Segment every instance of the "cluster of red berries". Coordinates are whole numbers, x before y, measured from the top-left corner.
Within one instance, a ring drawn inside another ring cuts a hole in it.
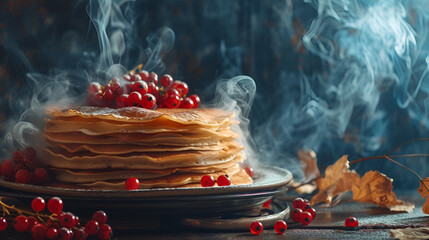
[[[296,222],[300,223],[305,226],[309,225],[316,216],[316,209],[312,208],[308,200],[300,198],[296,198],[292,203],[293,208],[294,208],[291,213],[291,217],[294,222]]]
[[[202,187],[212,187],[217,183],[218,186],[229,186],[231,185],[231,181],[229,176],[226,174],[224,175],[220,175],[217,179],[216,181],[213,177],[213,176],[208,175],[204,175],[201,179],[200,182]]]
[[[39,197],[32,199],[31,207],[36,213],[28,217],[22,214],[15,217],[13,224],[14,229],[19,232],[31,232],[33,239],[38,240],[56,239],[65,240],[75,239],[76,240],[86,240],[90,234],[96,236],[101,240],[106,240],[110,239],[112,235],[112,228],[107,224],[107,214],[103,211],[97,211],[93,214],[92,219],[83,226],[80,222],[79,217],[69,212],[63,212],[63,202],[59,197],[54,197],[49,200],[47,204],[47,209],[52,215],[47,216],[42,213],[46,205],[44,198]],[[0,231],[5,230],[7,226],[7,221],[5,217],[0,217]],[[47,217],[47,221],[42,220]]]
[[[138,72],[126,74],[121,77],[114,77],[109,83],[104,86],[96,82],[92,82],[88,87],[88,96],[86,100],[86,104],[92,106],[117,108],[130,107],[140,107],[148,109],[154,109],[158,107],[165,108],[197,108],[200,103],[200,98],[195,94],[187,96],[189,89],[186,83],[178,80],[174,80],[170,75],[166,74],[161,77],[158,82],[158,75],[153,72],[149,73],[144,70]]]
[[[6,181],[14,181],[18,183],[29,184],[43,184],[49,179],[48,172],[42,165],[37,157],[37,153],[35,149],[30,147],[22,151],[15,151],[10,158],[3,160],[0,167],[0,173]]]
[[[250,223],[250,230],[252,234],[257,235],[261,234],[262,233],[264,228],[262,223],[258,221],[257,221]],[[275,230],[277,234],[283,234],[287,229],[287,223],[283,220],[278,220],[274,225],[274,230]]]

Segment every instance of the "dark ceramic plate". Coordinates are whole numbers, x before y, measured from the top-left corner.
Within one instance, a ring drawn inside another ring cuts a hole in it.
[[[261,166],[255,172],[254,183],[250,185],[244,185],[224,187],[198,188],[171,188],[141,189],[133,191],[70,189],[22,184],[0,180],[0,194],[11,197],[16,197],[22,199],[31,199],[38,195],[47,198],[53,196],[57,196],[66,201],[66,206],[73,206],[83,210],[106,209],[113,211],[134,213],[138,212],[148,214],[172,214],[181,214],[206,213],[210,214],[223,212],[227,212],[244,209],[263,203],[278,193],[285,190],[287,185],[292,179],[292,174],[287,170],[275,167],[265,166]]]

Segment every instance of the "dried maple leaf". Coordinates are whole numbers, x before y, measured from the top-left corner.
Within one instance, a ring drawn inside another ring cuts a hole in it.
[[[353,184],[352,188],[353,194],[353,200],[361,202],[370,203],[374,203],[380,206],[387,207],[394,211],[404,211],[409,212],[414,209],[414,204],[398,200],[396,196],[393,191],[392,179],[381,173],[377,171],[368,171],[365,175]]]
[[[427,186],[429,186],[429,177],[426,177],[428,178],[424,178],[420,183],[420,186],[418,190],[423,199],[424,198],[428,196],[429,196],[429,191]],[[429,198],[427,198],[425,204],[424,204],[422,209],[424,213],[429,214]]]
[[[359,179],[359,175],[354,171],[349,171],[349,163],[346,155],[344,155],[332,165],[328,166],[326,170],[323,178],[316,180],[317,188],[318,186],[319,192],[310,200],[311,206],[321,202],[325,202],[326,204],[330,204],[333,198],[338,195],[345,192],[350,191],[353,183]]]

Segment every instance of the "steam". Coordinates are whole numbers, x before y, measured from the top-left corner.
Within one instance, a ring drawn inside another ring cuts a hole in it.
[[[428,89],[429,78],[428,73],[429,43],[428,39],[429,7],[426,1],[371,1],[315,0],[306,2],[306,8],[310,3],[317,15],[306,28],[302,40],[305,51],[302,55],[305,69],[306,59],[312,64],[315,55],[320,61],[321,69],[313,68],[311,72],[301,71],[292,72],[286,67],[275,92],[276,106],[272,114],[259,126],[255,129],[255,140],[263,155],[275,163],[292,169],[295,177],[299,179],[301,174],[295,157],[298,149],[314,149],[324,161],[332,164],[341,154],[347,154],[354,158],[383,154],[401,142],[419,137],[427,137],[429,132]],[[419,144],[417,149],[409,147],[401,150],[410,153],[422,153],[426,148]],[[285,19],[284,26],[286,32],[296,28],[290,17]],[[413,161],[411,166],[426,165],[421,161]],[[294,17],[306,22],[306,16],[302,14]],[[370,169],[383,164],[369,163]],[[293,7],[290,1],[288,10]],[[301,13],[298,6],[297,14]]]
[[[46,107],[52,105],[84,104],[86,88],[90,82],[96,81],[106,84],[113,76],[119,76],[140,63],[145,62],[144,70],[153,71],[163,71],[165,67],[162,61],[162,55],[169,51],[174,44],[174,32],[168,28],[162,28],[147,37],[148,48],[139,47],[144,44],[136,38],[135,19],[136,15],[133,1],[112,1],[90,0],[87,8],[87,12],[97,32],[99,41],[99,52],[84,52],[81,59],[74,70],[66,69],[52,69],[48,75],[36,73],[28,60],[12,39],[6,39],[5,44],[10,52],[18,62],[25,66],[30,73],[27,74],[26,91],[21,92],[17,89],[11,89],[10,108],[20,117],[17,119],[8,119],[6,123],[6,131],[4,135],[3,152],[9,152],[31,146],[37,148],[43,147],[43,141],[40,136],[43,131]]]
[[[237,76],[230,79],[223,79],[217,82],[216,87],[216,95],[214,101],[210,104],[206,104],[205,107],[213,107],[222,109],[228,112],[232,112],[235,114],[235,118],[240,122],[239,125],[232,125],[231,129],[240,135],[240,137],[237,141],[244,146],[247,159],[250,164],[254,166],[258,165],[259,154],[256,149],[256,146],[250,133],[250,126],[249,115],[254,98],[256,94],[256,85],[253,79],[247,76]]]

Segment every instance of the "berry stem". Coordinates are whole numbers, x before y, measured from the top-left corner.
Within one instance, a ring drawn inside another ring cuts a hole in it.
[[[9,205],[5,203],[2,201],[3,197],[1,195],[0,198],[0,205],[2,206],[3,218],[6,214],[8,215],[12,215],[10,211],[11,210],[16,212],[18,216],[24,214],[28,216],[34,216],[43,222],[44,222],[43,218],[48,218],[52,219],[53,218],[53,214],[51,215],[42,214],[38,213],[34,213],[34,212],[22,209],[15,207],[15,205]]]
[[[133,73],[131,74],[135,74],[138,69],[138,71],[139,73],[142,69],[143,68],[143,64],[140,64],[138,65],[131,70],[127,72],[128,74]]]

